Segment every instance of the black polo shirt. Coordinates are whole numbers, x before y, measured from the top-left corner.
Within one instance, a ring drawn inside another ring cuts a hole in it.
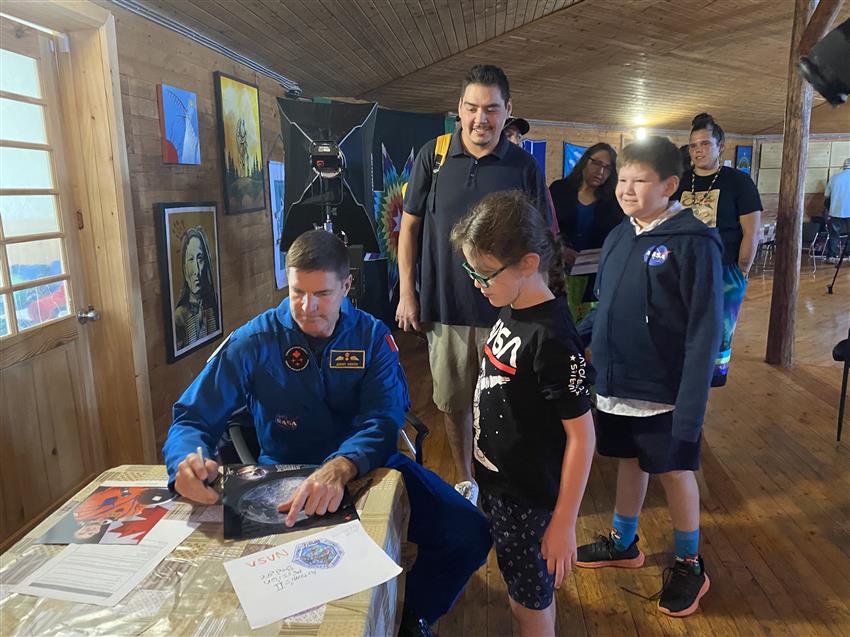
[[[535,159],[521,148],[509,142],[503,133],[497,147],[488,155],[477,159],[464,150],[459,129],[453,135],[446,158],[437,175],[433,175],[435,140],[431,140],[420,149],[411,172],[403,207],[405,212],[424,218],[421,257],[420,296],[420,317],[423,322],[437,322],[451,325],[492,326],[499,312],[477,290],[462,267],[464,256],[452,248],[449,237],[455,223],[486,195],[494,192],[516,189],[524,191],[548,222],[550,218],[547,191],[543,177]],[[431,188],[432,177],[436,187]]]

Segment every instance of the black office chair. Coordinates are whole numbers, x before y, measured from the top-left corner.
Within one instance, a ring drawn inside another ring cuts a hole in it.
[[[832,356],[835,361],[844,363],[843,371],[843,375],[839,405],[837,427],[837,441],[840,442],[847,394],[848,376],[848,372],[850,369],[850,329],[848,329],[848,338],[841,341],[833,348]]]
[[[219,445],[218,451],[223,463],[228,464],[255,464],[260,453],[260,448],[251,414],[245,406],[232,414],[225,426],[225,433]],[[410,451],[417,463],[421,465],[423,461],[423,444],[430,432],[427,426],[413,414],[409,412],[405,414],[405,424],[413,428],[416,433],[413,442],[403,427],[400,432],[401,441]]]

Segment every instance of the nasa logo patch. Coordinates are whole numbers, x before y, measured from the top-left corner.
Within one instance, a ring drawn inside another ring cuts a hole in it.
[[[664,245],[658,245],[651,249],[647,250],[644,256],[644,261],[650,266],[659,266],[665,263],[671,253],[671,251]]]
[[[300,346],[292,346],[286,353],[284,359],[288,368],[294,371],[301,371],[306,368],[309,362],[309,358],[307,350]]]
[[[275,424],[280,427],[284,429],[293,430],[297,428],[298,424],[297,420],[289,416],[285,415],[277,415],[275,418]]]

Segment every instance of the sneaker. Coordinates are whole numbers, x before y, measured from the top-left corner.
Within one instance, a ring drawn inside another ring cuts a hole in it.
[[[478,484],[473,480],[469,480],[460,482],[454,485],[454,489],[475,506],[477,505],[479,490]]]
[[[599,535],[595,543],[578,546],[576,566],[587,568],[616,567],[627,568],[639,568],[644,564],[645,556],[636,545],[640,538],[636,535],[629,547],[621,550],[617,545],[620,538],[615,529],[611,529],[608,535]]]
[[[664,570],[662,589],[651,599],[657,599],[660,612],[673,617],[684,617],[692,614],[699,608],[699,600],[708,592],[710,585],[710,581],[705,571],[702,556],[688,559],[675,558],[675,565]]]

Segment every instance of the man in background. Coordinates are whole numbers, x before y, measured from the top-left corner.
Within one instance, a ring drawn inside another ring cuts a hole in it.
[[[518,146],[522,147],[523,137],[530,131],[530,126],[526,119],[514,117],[510,117],[505,121],[504,131],[505,135],[510,142]]]
[[[827,248],[827,260],[831,263],[837,263],[841,256],[839,248],[839,235],[850,235],[850,157],[843,162],[842,171],[830,178],[825,191],[825,207],[827,211],[827,222],[829,229],[829,240]]]
[[[523,191],[550,224],[553,218],[542,174],[534,157],[509,142],[503,130],[512,110],[509,83],[503,70],[493,65],[475,65],[465,76],[458,105],[460,128],[452,135],[447,150],[437,150],[439,138],[426,143],[417,155],[406,192],[398,244],[400,302],[395,316],[399,326],[406,331],[423,329],[427,334],[434,403],[444,415],[447,437],[455,465],[458,491],[473,503],[477,501],[478,487],[472,476],[472,399],[484,343],[498,311],[469,283],[462,256],[453,249],[449,240],[450,229],[473,206],[489,193],[510,190]],[[416,272],[418,262],[421,273],[417,297]]]

